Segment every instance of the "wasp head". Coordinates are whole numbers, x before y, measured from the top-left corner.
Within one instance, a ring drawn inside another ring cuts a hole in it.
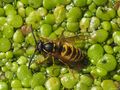
[[[40,54],[42,50],[43,52],[43,42],[40,40],[39,39],[37,46],[37,48],[36,48],[39,52]]]

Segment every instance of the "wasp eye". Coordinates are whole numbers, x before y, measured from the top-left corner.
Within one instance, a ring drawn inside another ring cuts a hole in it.
[[[44,46],[45,51],[50,52],[54,51],[53,50],[53,43],[46,43]]]
[[[43,45],[42,42],[39,42],[37,46],[37,49],[40,53],[42,50]]]

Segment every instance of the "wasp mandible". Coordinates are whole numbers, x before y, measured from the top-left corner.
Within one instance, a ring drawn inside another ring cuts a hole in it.
[[[81,49],[79,48],[77,48],[70,43],[66,41],[75,40],[77,38],[78,40],[78,37],[75,36],[67,38],[63,40],[64,39],[60,40],[54,40],[56,41],[52,40],[54,41],[47,40],[49,41],[45,42],[41,40],[39,40],[37,41],[32,29],[32,26],[30,26],[31,31],[36,44],[36,48],[33,55],[31,56],[28,66],[29,69],[31,64],[31,63],[36,51],[38,51],[40,53],[42,52],[50,56],[54,56],[53,57],[58,59],[64,63],[66,64],[70,64],[68,65],[75,63],[82,62],[83,58],[84,60],[85,55]],[[86,36],[82,35],[81,34],[80,39],[85,39],[85,37]]]

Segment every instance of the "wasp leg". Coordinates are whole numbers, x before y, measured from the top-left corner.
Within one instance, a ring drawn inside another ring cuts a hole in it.
[[[48,53],[47,55],[43,55],[44,57],[44,59],[43,60],[39,60],[35,63],[40,64],[49,64],[50,62],[49,57],[50,59],[50,55]]]
[[[55,61],[53,55],[52,57],[53,67],[55,65]]]
[[[60,59],[57,59],[66,66],[69,68],[67,69],[70,69],[69,65]]]
[[[76,78],[74,74],[73,70],[70,69],[69,65],[60,59],[58,59],[59,61],[65,65],[68,69],[69,73],[73,75],[74,78]]]
[[[49,56],[47,57],[45,57],[45,61],[48,60]]]

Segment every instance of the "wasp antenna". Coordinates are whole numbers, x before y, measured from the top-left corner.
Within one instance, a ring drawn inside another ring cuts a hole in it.
[[[36,44],[37,46],[37,39],[35,37],[32,27],[32,25],[30,25],[30,28],[32,32],[32,34]]]
[[[37,50],[36,48],[35,50],[31,57],[30,56],[30,60],[28,64],[28,69],[30,69],[30,67],[32,60],[34,57]]]

